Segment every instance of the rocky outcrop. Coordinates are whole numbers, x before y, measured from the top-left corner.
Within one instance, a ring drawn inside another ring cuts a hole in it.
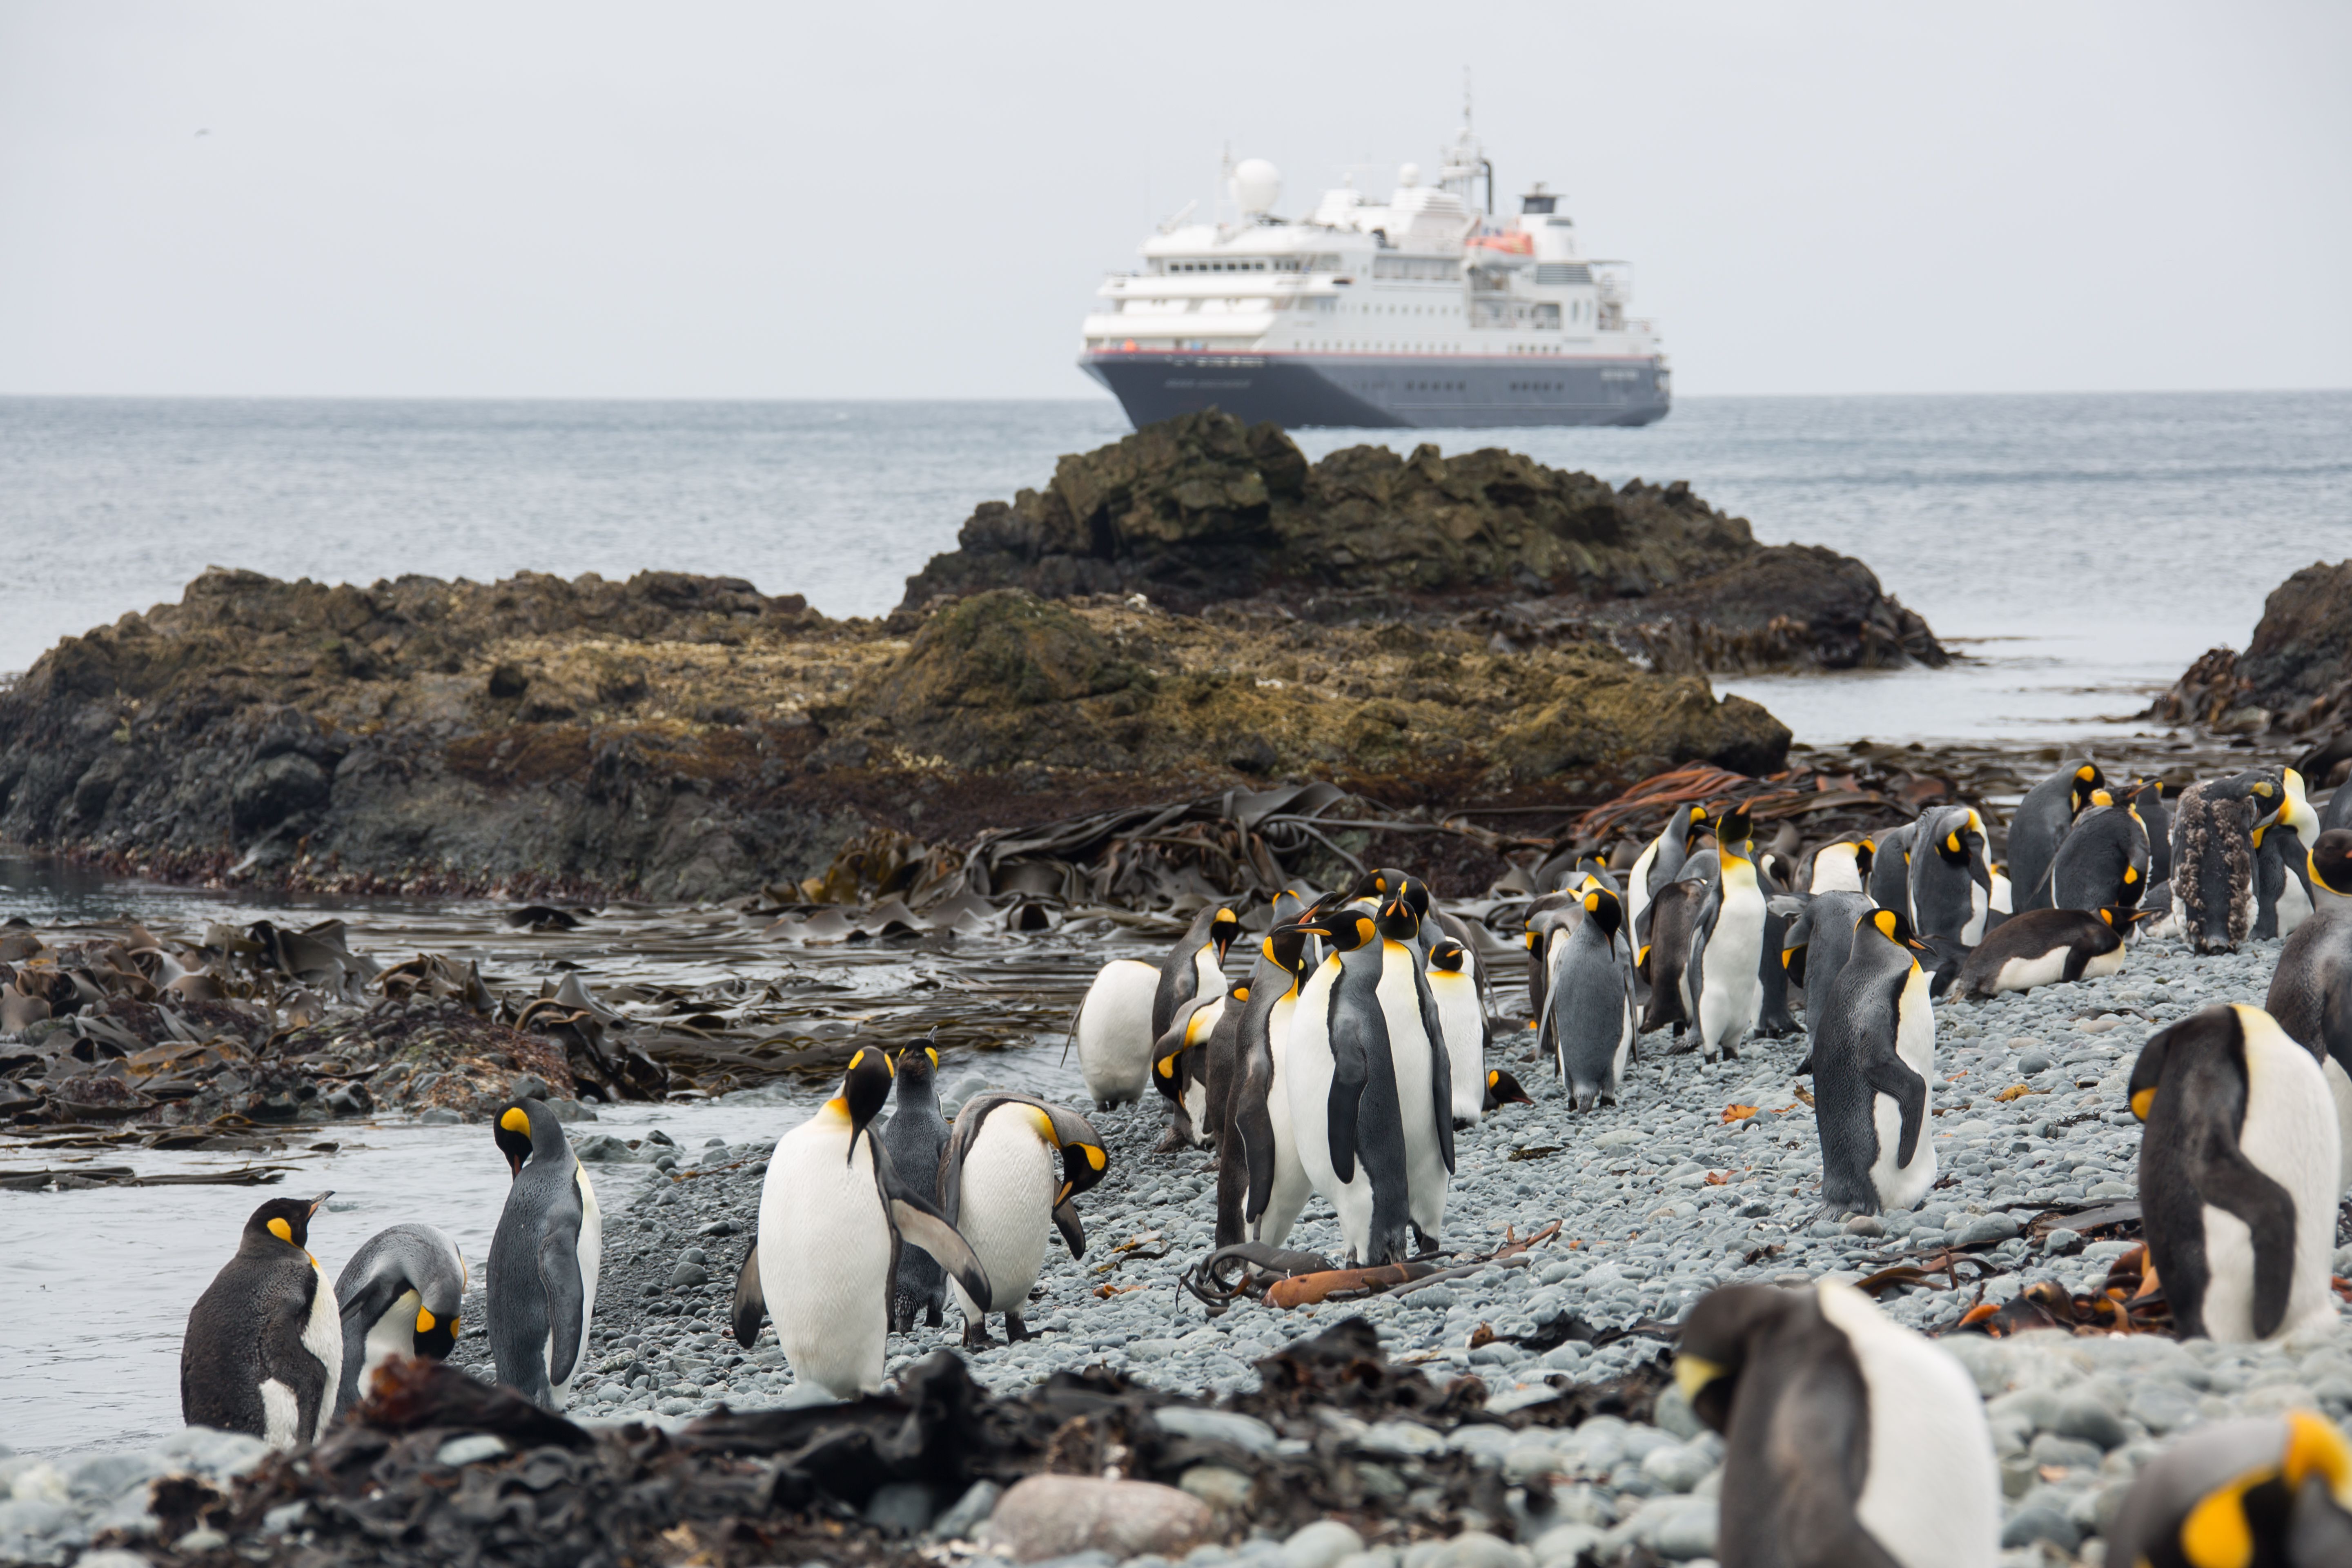
[[[1446,620],[1466,613],[1539,637],[1597,636],[1664,670],[1943,664],[1948,657],[1922,619],[1885,594],[1865,564],[1815,546],[1759,547],[1747,522],[1706,505],[1684,484],[1611,486],[1589,474],[1553,469],[1521,455],[1492,448],[1445,458],[1426,444],[1404,458],[1382,447],[1347,447],[1311,466],[1282,430],[1209,411],[1152,425],[1105,448],[1063,458],[1046,488],[982,505],[960,532],[958,551],[937,556],[908,583],[904,608],[993,588],[1019,587],[1041,597],[1140,593],[1181,610],[1266,598],[1310,618]]]
[[[2316,563],[2298,571],[2269,595],[2252,640],[2242,655],[2226,647],[2208,650],[2146,715],[2169,724],[2195,724],[2230,733],[2323,731],[2352,725],[2352,560],[2331,564]]]
[[[1096,810],[1287,779],[1328,779],[1391,801],[1454,805],[1503,795],[1577,803],[1687,760],[1760,773],[1781,765],[1790,732],[1755,703],[1714,698],[1703,678],[1647,673],[1603,640],[1568,636],[1521,650],[1465,626],[1316,624],[1266,601],[1191,617],[1113,598],[1044,599],[1016,588],[974,593],[887,622],[835,621],[732,580],[646,574],[624,583],[527,575],[489,584],[409,577],[359,589],[213,570],[168,605],[61,643],[0,699],[0,836],[152,875],[351,889],[719,898],[820,874],[851,839],[885,830],[934,842]]]

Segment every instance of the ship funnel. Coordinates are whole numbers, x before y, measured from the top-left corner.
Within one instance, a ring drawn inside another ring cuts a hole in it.
[[[1231,192],[1235,204],[1245,217],[1259,217],[1270,213],[1281,195],[1281,179],[1278,170],[1268,161],[1255,158],[1244,160],[1234,169],[1231,179]]]

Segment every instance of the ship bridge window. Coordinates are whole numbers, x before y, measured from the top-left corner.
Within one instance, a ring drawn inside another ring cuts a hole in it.
[[[1590,265],[1582,263],[1539,262],[1536,268],[1536,284],[1542,285],[1588,284],[1592,281]]]

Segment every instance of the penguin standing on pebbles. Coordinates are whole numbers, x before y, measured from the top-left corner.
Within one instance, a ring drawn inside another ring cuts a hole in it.
[[[1172,1117],[1159,1151],[1169,1152],[1205,1143],[1213,1132],[1208,1125],[1207,1052],[1197,1048],[1207,1044],[1223,1016],[1227,986],[1222,964],[1241,927],[1233,909],[1212,905],[1199,912],[1188,932],[1162,963],[1153,1007],[1151,1079],[1170,1103]]]
[[[2130,1108],[2144,1124],[2138,1177],[2145,1237],[2180,1336],[2238,1342],[2267,1339],[2336,1316],[2328,1281],[2342,1162],[2335,1103],[2317,1061],[2264,1011],[2242,1005],[2210,1006],[2149,1037],[2129,1079]]]
[[[2193,784],[2180,794],[2173,817],[2171,906],[2182,933],[2197,952],[2232,952],[2252,932],[2256,910],[2254,827],[2264,818],[2274,814],[2275,786],[2259,771]]]
[[[1186,933],[1156,965],[1133,959],[1114,960],[1099,970],[1073,1023],[1072,1032],[1088,1092],[1100,1110],[1139,1099],[1150,1079],[1154,1048],[1188,1002],[1222,995],[1225,985],[1222,967],[1225,952],[1240,931],[1239,919],[1230,908],[1212,904],[1199,910]]]
[[[992,1090],[977,1096],[960,1110],[939,1179],[942,1213],[969,1242],[985,1275],[986,1291],[975,1289],[961,1273],[952,1287],[965,1321],[963,1342],[969,1348],[989,1343],[984,1320],[989,1313],[1003,1312],[1010,1342],[1032,1337],[1024,1321],[1029,1294],[1042,1268],[1048,1231],[1058,1229],[1074,1258],[1084,1255],[1084,1229],[1071,1200],[1100,1181],[1108,1164],[1107,1150],[1085,1117],[1028,1096]],[[1058,1151],[1062,1170],[1057,1178],[1053,1165]]]
[[[2260,940],[2291,935],[2313,913],[2315,899],[2308,864],[2309,848],[2321,835],[2317,816],[2306,800],[2301,773],[2292,767],[2283,770],[2278,809],[2273,822],[2255,826],[2257,908],[2252,935]]]
[[[1728,809],[1717,823],[1721,879],[1700,909],[1693,940],[1691,991],[1696,999],[1700,1048],[1706,1062],[1737,1058],[1739,1046],[1758,1024],[1762,1005],[1761,969],[1767,906],[1755,865],[1746,852],[1750,819],[1744,806]]]
[[[2106,787],[2105,776],[2088,758],[2063,762],[2057,770],[2029,788],[2011,819],[2007,854],[2014,911],[2053,906],[2050,872],[2060,844],[2077,816],[2091,805],[2093,794]]]
[[[1307,937],[1294,922],[1276,926],[1264,939],[1235,1026],[1236,1083],[1229,1113],[1230,1136],[1220,1139],[1217,1245],[1255,1238],[1280,1247],[1312,1190],[1299,1162],[1284,1072],[1291,1018],[1310,964],[1307,952]]]
[[[1720,1560],[1726,1568],[1780,1568],[1798,1563],[1864,1568],[1992,1568],[2000,1554],[2003,1494],[1983,1402],[1969,1374],[1949,1352],[1886,1317],[1864,1294],[1848,1285],[1824,1280],[1808,1290],[1740,1284],[1713,1290],[1689,1310],[1680,1337],[1675,1376],[1696,1415],[1727,1440],[1720,1490]]]
[[[1436,1007],[1453,1079],[1452,1110],[1457,1131],[1475,1125],[1484,1114],[1486,1070],[1484,1061],[1486,1016],[1481,1005],[1475,970],[1465,972],[1473,962],[1465,944],[1450,937],[1433,942],[1428,951],[1427,981]]]
[[[2336,1111],[2339,1135],[2339,1191],[2352,1191],[2352,913],[2326,914],[2305,923],[2283,946],[2263,1005],[2288,1037],[2311,1051],[2318,1061]]]
[[[2121,1568],[2201,1568],[2226,1562],[2258,1568],[2337,1568],[2352,1562],[2352,1446],[2326,1419],[2305,1409],[2285,1414],[2219,1422],[2182,1435],[2142,1468],[2105,1534],[2105,1561]]]
[[[324,1193],[310,1200],[272,1199],[255,1210],[244,1226],[236,1252],[198,1300],[188,1318],[181,1361],[183,1418],[189,1423],[258,1436],[275,1449],[289,1449],[321,1439],[334,1416],[343,1357],[341,1327],[334,1291],[307,1247],[307,1224],[331,1194]]]
[[[341,1322],[342,1359],[335,1411],[340,1416],[360,1400],[376,1369],[395,1355],[446,1360],[458,1336],[460,1302],[468,1282],[465,1261],[454,1240],[439,1229],[420,1223],[391,1226],[370,1238],[346,1264],[334,1289]]]
[[[1560,1081],[1579,1110],[1591,1110],[1604,1096],[1612,1105],[1635,1038],[1635,1016],[1629,974],[1620,954],[1622,907],[1614,894],[1595,886],[1580,900],[1584,914],[1553,958],[1553,973],[1547,987],[1549,1013],[1545,1036],[1555,1042],[1555,1063]]]
[[[1826,998],[1813,1058],[1815,1111],[1822,1160],[1822,1201],[1826,1211],[1867,1213],[1914,1208],[1934,1184],[1937,1159],[1927,1124],[1934,1068],[1934,1023],[1927,980],[1915,959],[1911,933],[1899,911],[1880,909],[1856,922],[1853,951]]]
[[[489,1337],[499,1379],[543,1408],[561,1412],[581,1364],[594,1309],[602,1251],[602,1215],[593,1188],[554,1112],[540,1100],[525,1098],[504,1106],[495,1124],[495,1142],[510,1164],[514,1176],[494,1237],[485,1276]]]
[[[757,1239],[739,1274],[732,1327],[746,1349],[757,1340],[762,1312],[771,1315],[796,1380],[845,1399],[881,1387],[900,1248],[908,1241],[932,1254],[962,1289],[985,1294],[990,1281],[971,1247],[929,1196],[898,1173],[869,1126],[889,1099],[894,1072],[878,1048],[861,1047],[847,1065],[840,1093],[777,1141],[766,1169],[759,1208]]]
[[[1367,1267],[1408,1259],[1415,1230],[1426,1245],[1433,1245],[1454,1160],[1450,1073],[1443,1032],[1421,963],[1409,944],[1420,923],[1402,889],[1373,914],[1347,904],[1299,927],[1326,940],[1332,951],[1307,982],[1292,1018],[1286,1074],[1301,1164],[1314,1187],[1332,1203],[1352,1256]]]
[[[927,1037],[914,1041],[901,1050],[892,1063],[892,1112],[873,1134],[887,1151],[893,1170],[910,1189],[927,1194],[934,1191],[950,1134],[937,1093],[939,1059],[934,1041]],[[919,1313],[926,1326],[940,1327],[946,1297],[946,1277],[939,1260],[919,1245],[900,1249],[891,1313],[893,1332],[911,1332]]]
[[[2170,812],[2166,798],[2168,787],[2162,781],[2151,781],[2142,785],[2132,797],[2130,803],[2142,823],[2149,847],[2148,880],[2152,883],[2168,882],[2171,875]]]

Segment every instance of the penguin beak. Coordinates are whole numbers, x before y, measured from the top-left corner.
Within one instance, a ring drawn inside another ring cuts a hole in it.
[[[331,1190],[321,1193],[310,1201],[309,1208],[306,1219],[316,1215],[333,1194]]]

